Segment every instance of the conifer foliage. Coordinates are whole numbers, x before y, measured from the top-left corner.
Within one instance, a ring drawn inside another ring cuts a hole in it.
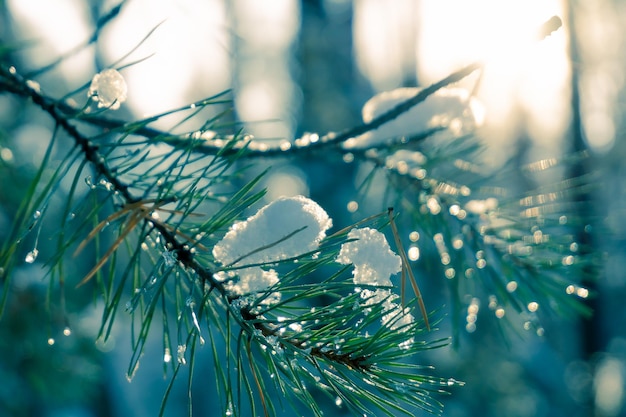
[[[467,92],[451,85],[480,70],[481,62],[470,65],[423,89],[400,89],[378,95],[363,106],[363,124],[340,132],[314,133],[277,143],[253,138],[228,122],[223,108],[231,105],[227,92],[145,119],[123,120],[114,116],[134,86],[125,84],[122,64],[102,70],[78,90],[54,97],[47,94],[48,86],[37,81],[47,68],[25,70],[15,63],[9,46],[0,48],[0,92],[45,115],[53,126],[51,137],[36,138],[45,151],[23,196],[0,252],[0,310],[5,308],[16,284],[13,271],[43,258],[50,289],[47,302],[62,306],[66,292],[89,288],[103,306],[98,338],[106,342],[119,315],[130,316],[133,345],[127,373],[129,380],[138,372],[149,333],[163,334],[163,365],[172,382],[163,395],[163,411],[175,380],[186,371],[190,397],[196,356],[212,356],[218,397],[225,415],[273,415],[289,406],[322,416],[319,392],[357,415],[412,415],[417,408],[440,414],[441,396],[462,383],[420,361],[420,352],[448,345],[450,335],[436,331],[443,314],[420,291],[421,276],[413,272],[414,230],[435,257],[437,279],[445,280],[450,289],[451,320],[457,329],[473,327],[481,299],[486,301],[494,320],[504,321],[511,316],[523,317],[523,325],[541,332],[542,314],[588,312],[581,301],[589,294],[580,283],[581,270],[590,262],[574,235],[580,195],[588,188],[589,177],[570,178],[521,196],[509,195],[476,165],[475,155],[481,149],[474,135],[481,122],[478,105]],[[371,170],[359,190],[364,198],[372,182],[382,179],[390,191],[379,212],[352,224],[337,224],[319,204],[306,196],[283,197],[265,204],[258,161],[277,157],[298,158],[324,150],[331,165],[335,155]],[[180,121],[202,121],[191,129],[162,131],[153,127],[154,122],[173,115]],[[531,173],[550,169],[564,161],[548,159],[526,167]],[[44,238],[54,242],[54,251],[40,254],[39,243]],[[0,146],[9,150],[12,138],[3,136]],[[462,312],[467,312],[466,323],[458,320]],[[564,162],[585,157],[577,154]]]

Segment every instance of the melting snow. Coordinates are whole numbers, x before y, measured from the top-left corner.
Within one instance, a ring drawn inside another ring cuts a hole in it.
[[[235,266],[260,263],[274,262],[301,255],[317,249],[321,240],[326,236],[326,232],[333,224],[327,213],[314,201],[302,196],[280,198],[262,208],[254,215],[243,221],[235,223],[221,241],[217,243],[213,249],[213,255],[217,261],[226,266]],[[237,295],[262,292],[278,282],[279,278],[274,270],[267,270],[256,266],[231,271],[227,274],[222,273],[218,277],[224,280],[235,275],[239,277],[237,281],[229,283],[228,290]]]
[[[341,264],[354,264],[353,279],[355,284],[364,284],[384,286],[391,286],[390,276],[401,271],[402,265],[401,258],[391,250],[384,234],[374,229],[368,228],[355,228],[349,232],[348,238],[356,240],[343,244],[336,261]],[[364,289],[360,292],[361,298],[365,300],[364,306],[382,304],[383,312],[381,319],[382,324],[393,330],[407,330],[403,327],[412,323],[414,319],[408,308],[404,308],[395,302],[399,298],[389,290],[383,288],[374,290]],[[407,341],[406,349],[412,342]]]
[[[375,129],[345,142],[344,147],[349,149],[354,148],[365,148],[380,145],[391,139],[419,134],[438,127],[445,127],[454,134],[458,135],[470,132],[482,123],[483,111],[478,101],[472,98],[466,90],[459,88],[442,88],[396,118]],[[419,93],[421,88],[400,88],[375,95],[363,106],[362,113],[363,122],[368,123]]]
[[[363,284],[391,286],[390,276],[401,271],[401,258],[392,252],[384,235],[380,232],[374,229],[368,228],[356,228],[349,231],[348,238],[357,240],[342,245],[340,252],[337,258],[337,262],[341,264],[353,264],[355,268],[353,272],[354,284]]]

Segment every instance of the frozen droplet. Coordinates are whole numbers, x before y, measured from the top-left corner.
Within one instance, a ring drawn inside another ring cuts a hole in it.
[[[105,107],[114,110],[118,109],[123,102],[126,101],[127,95],[127,85],[122,75],[116,69],[107,69],[102,71],[94,76],[87,94],[91,98],[98,103],[99,108]]]
[[[38,250],[36,248],[29,252],[28,252],[25,258],[25,262],[30,264],[34,263],[37,258],[38,254]]]
[[[186,363],[185,355],[186,351],[186,345],[178,345],[177,350],[177,360],[179,364],[185,365]]]
[[[166,251],[162,253],[162,256],[166,265],[166,266],[171,267],[175,265],[177,261],[176,254],[175,252],[167,251]]]
[[[288,326],[292,331],[297,332],[301,332],[302,330],[302,325],[298,323],[292,323]]]

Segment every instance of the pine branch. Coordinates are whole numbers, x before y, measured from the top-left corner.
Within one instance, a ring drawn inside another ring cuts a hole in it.
[[[418,324],[400,324],[402,314],[391,314],[387,305],[390,296],[365,304],[358,302],[363,297],[352,291],[353,283],[340,282],[340,272],[321,285],[317,285],[304,292],[301,283],[289,288],[288,283],[334,261],[338,249],[336,243],[320,251],[299,255],[296,259],[304,269],[291,273],[291,279],[283,279],[276,290],[293,296],[276,305],[264,306],[264,302],[273,289],[254,301],[231,294],[225,281],[215,277],[215,260],[196,250],[205,248],[203,239],[233,222],[248,207],[259,199],[262,193],[250,195],[260,176],[241,189],[205,222],[186,225],[185,221],[208,195],[210,182],[200,185],[207,172],[215,171],[218,178],[231,166],[223,163],[225,157],[242,158],[245,149],[237,146],[239,139],[235,138],[219,150],[220,158],[213,158],[199,170],[184,173],[184,167],[193,166],[194,156],[205,157],[193,144],[180,149],[173,158],[152,157],[140,148],[148,143],[138,143],[137,151],[118,156],[111,152],[129,136],[145,128],[146,121],[116,127],[121,138],[111,144],[85,136],[76,126],[76,112],[66,113],[63,105],[43,95],[13,69],[0,68],[0,88],[13,94],[29,99],[52,118],[59,128],[69,136],[86,161],[93,167],[97,178],[114,202],[114,212],[94,225],[75,251],[82,252],[90,241],[97,239],[111,222],[120,222],[116,238],[92,269],[78,285],[84,284],[101,271],[106,263],[110,263],[108,279],[113,280],[118,250],[127,245],[131,254],[129,266],[124,270],[120,286],[102,291],[109,300],[105,309],[101,332],[106,337],[122,294],[122,288],[130,277],[137,292],[127,306],[129,312],[140,314],[140,329],[133,343],[134,349],[128,372],[129,378],[135,373],[157,308],[165,299],[170,287],[174,289],[179,331],[186,328],[188,333],[177,355],[179,365],[187,362],[185,357],[192,354],[197,339],[202,343],[199,319],[205,316],[207,323],[220,323],[216,315],[226,313],[246,335],[247,347],[242,353],[251,357],[259,353],[284,374],[285,383],[298,386],[303,378],[312,379],[311,371],[320,372],[312,381],[327,380],[324,390],[344,399],[349,407],[358,412],[371,412],[370,407],[383,408],[390,405],[408,415],[412,412],[397,405],[402,396],[407,404],[436,412],[441,406],[429,395],[451,385],[448,379],[420,377],[414,381],[414,392],[397,397],[394,391],[377,385],[383,380],[393,384],[407,384],[406,375],[388,376],[389,367],[402,367],[402,360],[424,349],[441,346],[445,341],[429,343],[414,340],[421,331]],[[317,299],[328,290],[337,292],[338,299],[334,304],[315,313],[294,312],[294,302]],[[148,264],[153,269],[144,271],[139,265],[140,253],[147,242],[160,242],[165,251],[148,251]],[[284,238],[259,247],[236,260],[240,261],[274,247],[306,228],[301,228]],[[388,323],[372,337],[367,334],[374,321],[363,316],[364,310],[377,320],[385,316]],[[282,360],[272,359],[263,352],[253,352],[251,340],[258,346],[286,352]],[[282,313],[292,317],[290,324],[304,327],[299,337],[282,328]],[[217,324],[228,345],[232,342],[233,323]],[[257,365],[250,367],[256,389],[263,389],[264,385]],[[348,338],[354,330],[347,323],[357,322],[364,334]],[[150,164],[133,182],[133,169],[145,163]],[[362,385],[362,379],[376,387],[376,396]],[[63,250],[78,239],[75,234],[62,245]],[[312,399],[301,391],[296,397],[308,403]],[[132,234],[140,239],[135,247],[128,242]],[[263,402],[264,413],[273,411],[271,403]],[[351,381],[352,387],[347,391],[340,381]],[[95,218],[103,203],[88,216]],[[170,215],[167,219],[159,219],[158,212]],[[176,204],[179,209],[164,208],[168,204]],[[178,188],[180,183],[189,183],[183,191]],[[190,294],[186,300],[181,300],[185,292]],[[89,178],[87,184],[96,189]],[[213,309],[221,305],[222,312]],[[326,323],[321,329],[316,323]],[[359,396],[368,401],[355,400]],[[303,364],[294,366],[294,360]]]

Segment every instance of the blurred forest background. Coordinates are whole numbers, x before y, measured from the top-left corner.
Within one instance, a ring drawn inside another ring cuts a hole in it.
[[[444,399],[446,416],[517,417],[614,417],[626,415],[624,384],[626,376],[626,185],[626,78],[626,3],[618,0],[561,1],[545,0],[304,0],[159,0],[99,1],[77,0],[0,0],[0,45],[21,45],[11,56],[15,66],[30,70],[45,67],[67,53],[68,57],[36,79],[50,95],[59,97],[89,81],[96,72],[111,65],[141,43],[130,61],[148,58],[122,71],[129,87],[128,101],[116,115],[130,120],[168,110],[232,88],[235,112],[247,131],[259,138],[294,138],[306,132],[324,133],[360,124],[362,104],[375,93],[404,86],[426,86],[473,61],[484,60],[486,64],[476,94],[485,107],[485,123],[478,133],[485,146],[484,163],[496,169],[506,162],[519,164],[584,150],[591,154],[583,166],[563,166],[558,175],[571,175],[570,169],[594,171],[598,182],[590,195],[596,210],[586,222],[602,233],[592,233],[594,246],[603,253],[603,264],[589,302],[596,313],[588,320],[577,317],[553,318],[541,335],[520,331],[502,336],[490,321],[479,318],[475,331],[464,333],[457,347],[433,351],[428,358],[440,372],[467,382]],[[113,339],[106,344],[93,343],[102,311],[85,288],[66,292],[72,333],[66,337],[53,308],[42,303],[48,288],[40,261],[20,265],[0,329],[0,415],[58,417],[156,416],[165,387],[159,337],[147,349],[142,368],[130,385],[124,376],[130,354],[129,331],[119,319]],[[40,138],[50,137],[51,124],[41,113],[26,110],[23,104],[8,94],[0,94],[0,240],[5,240],[14,214],[45,150]],[[283,194],[308,194],[326,209],[337,225],[346,225],[382,208],[375,204],[385,190],[373,191],[357,210],[348,204],[356,198],[355,186],[365,174],[339,161],[332,170],[314,158],[294,164],[285,158],[262,162],[274,166],[265,180],[268,202]],[[199,356],[194,404],[197,415],[212,415],[212,398],[201,391],[214,383],[210,365]],[[433,308],[447,303],[443,279],[423,274],[421,278],[427,303]],[[532,39],[537,28],[554,14],[561,17],[565,26],[540,43]],[[119,15],[98,34],[98,41],[84,48],[100,16],[122,3]],[[182,389],[171,394],[167,416],[182,416],[186,392]],[[500,178],[508,187],[524,189],[519,177]],[[328,406],[327,415],[348,415],[346,410]],[[414,265],[418,272],[430,254],[423,252]],[[461,84],[472,91],[478,79],[469,77]],[[53,232],[53,223],[42,229],[42,237]],[[46,239],[41,239],[39,250],[46,253]]]

